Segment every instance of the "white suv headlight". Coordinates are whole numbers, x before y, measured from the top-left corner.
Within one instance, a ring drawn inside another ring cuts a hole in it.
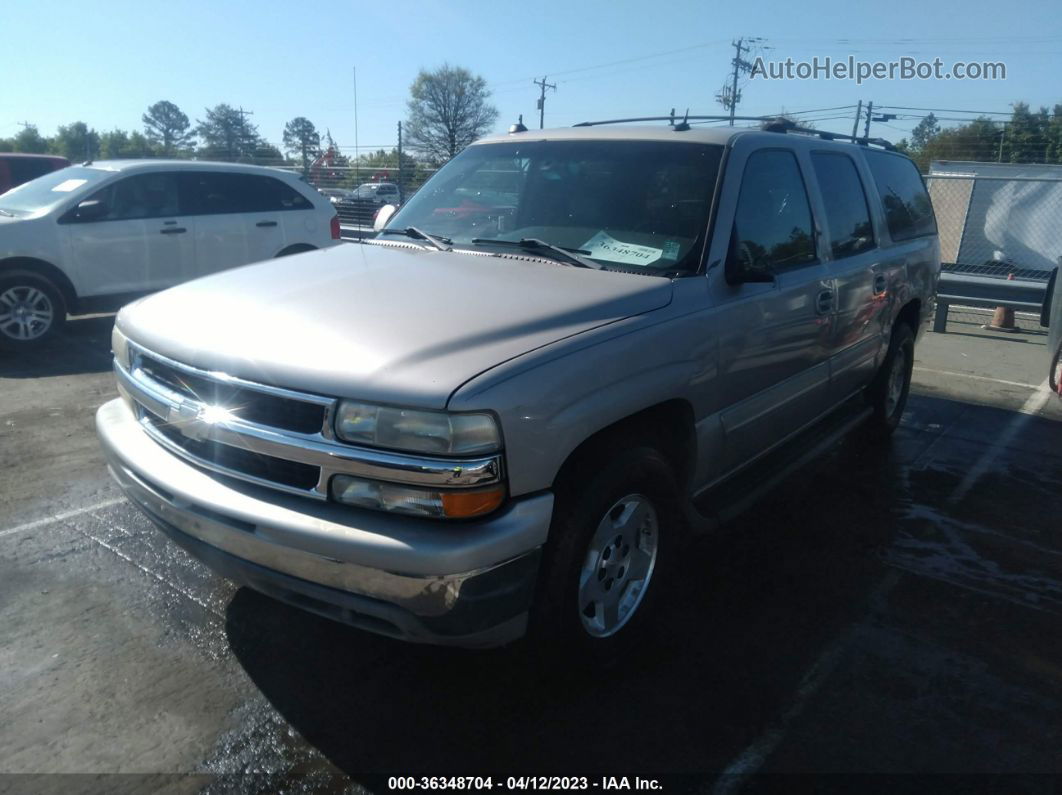
[[[416,410],[377,405],[348,400],[339,402],[335,420],[335,431],[338,438],[353,443],[410,452],[444,455],[471,455],[495,452],[501,448],[500,432],[493,415],[482,413],[453,414],[444,412]]]

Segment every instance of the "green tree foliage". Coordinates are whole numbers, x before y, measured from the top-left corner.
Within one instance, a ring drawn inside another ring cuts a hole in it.
[[[283,143],[288,152],[299,156],[304,173],[307,173],[310,164],[320,151],[321,138],[314,125],[309,119],[300,116],[293,119],[286,124],[283,133]]]
[[[47,152],[49,148],[49,143],[47,139],[40,135],[38,128],[34,125],[26,125],[12,140],[11,151],[29,153],[43,154]]]
[[[105,159],[149,158],[156,155],[157,151],[151,141],[144,135],[136,131],[129,133],[122,130],[117,129],[100,135],[100,156]]]
[[[94,159],[98,157],[100,152],[100,137],[94,129],[90,129],[84,122],[78,121],[71,124],[59,127],[56,136],[49,141],[49,148],[53,153],[66,157],[74,162]]]
[[[939,134],[940,130],[940,126],[934,114],[931,112],[917,124],[912,131],[911,136],[911,148],[916,151],[921,151],[927,146],[929,142]]]
[[[165,156],[172,156],[190,148],[194,141],[194,133],[191,129],[188,117],[172,102],[161,100],[150,106],[142,117],[145,134],[148,140],[157,147],[160,153]]]
[[[433,71],[421,70],[410,89],[411,97],[407,104],[409,117],[406,123],[409,146],[434,163],[445,162],[492,128],[498,117],[498,110],[489,102],[490,94],[485,80],[463,68],[445,65]]]
[[[249,122],[244,114],[229,105],[223,103],[205,110],[206,118],[198,121],[196,131],[202,142],[197,152],[205,157],[233,160],[254,158],[260,141],[257,127]]]

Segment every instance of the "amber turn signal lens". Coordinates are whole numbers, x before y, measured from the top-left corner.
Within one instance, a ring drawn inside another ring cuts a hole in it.
[[[445,516],[449,518],[467,518],[477,516],[491,512],[501,505],[505,497],[505,490],[503,486],[496,486],[486,490],[442,492],[441,496]]]

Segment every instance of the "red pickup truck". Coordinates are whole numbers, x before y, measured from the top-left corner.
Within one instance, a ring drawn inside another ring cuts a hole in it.
[[[70,161],[66,158],[58,156],[33,154],[13,153],[0,153],[0,195],[12,188],[50,172],[64,168],[70,165]]]

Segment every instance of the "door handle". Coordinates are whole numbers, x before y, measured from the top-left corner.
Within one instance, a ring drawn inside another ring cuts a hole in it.
[[[261,221],[256,223],[256,227],[276,227],[278,222],[274,221]]]
[[[821,315],[828,314],[833,306],[833,292],[830,290],[823,290],[816,295],[815,306],[816,312]]]
[[[874,280],[874,285],[873,289],[875,294],[881,294],[886,291],[887,283],[886,278],[884,274],[876,274]]]
[[[181,227],[169,227],[160,230],[160,234],[176,234],[185,233],[188,229]]]

